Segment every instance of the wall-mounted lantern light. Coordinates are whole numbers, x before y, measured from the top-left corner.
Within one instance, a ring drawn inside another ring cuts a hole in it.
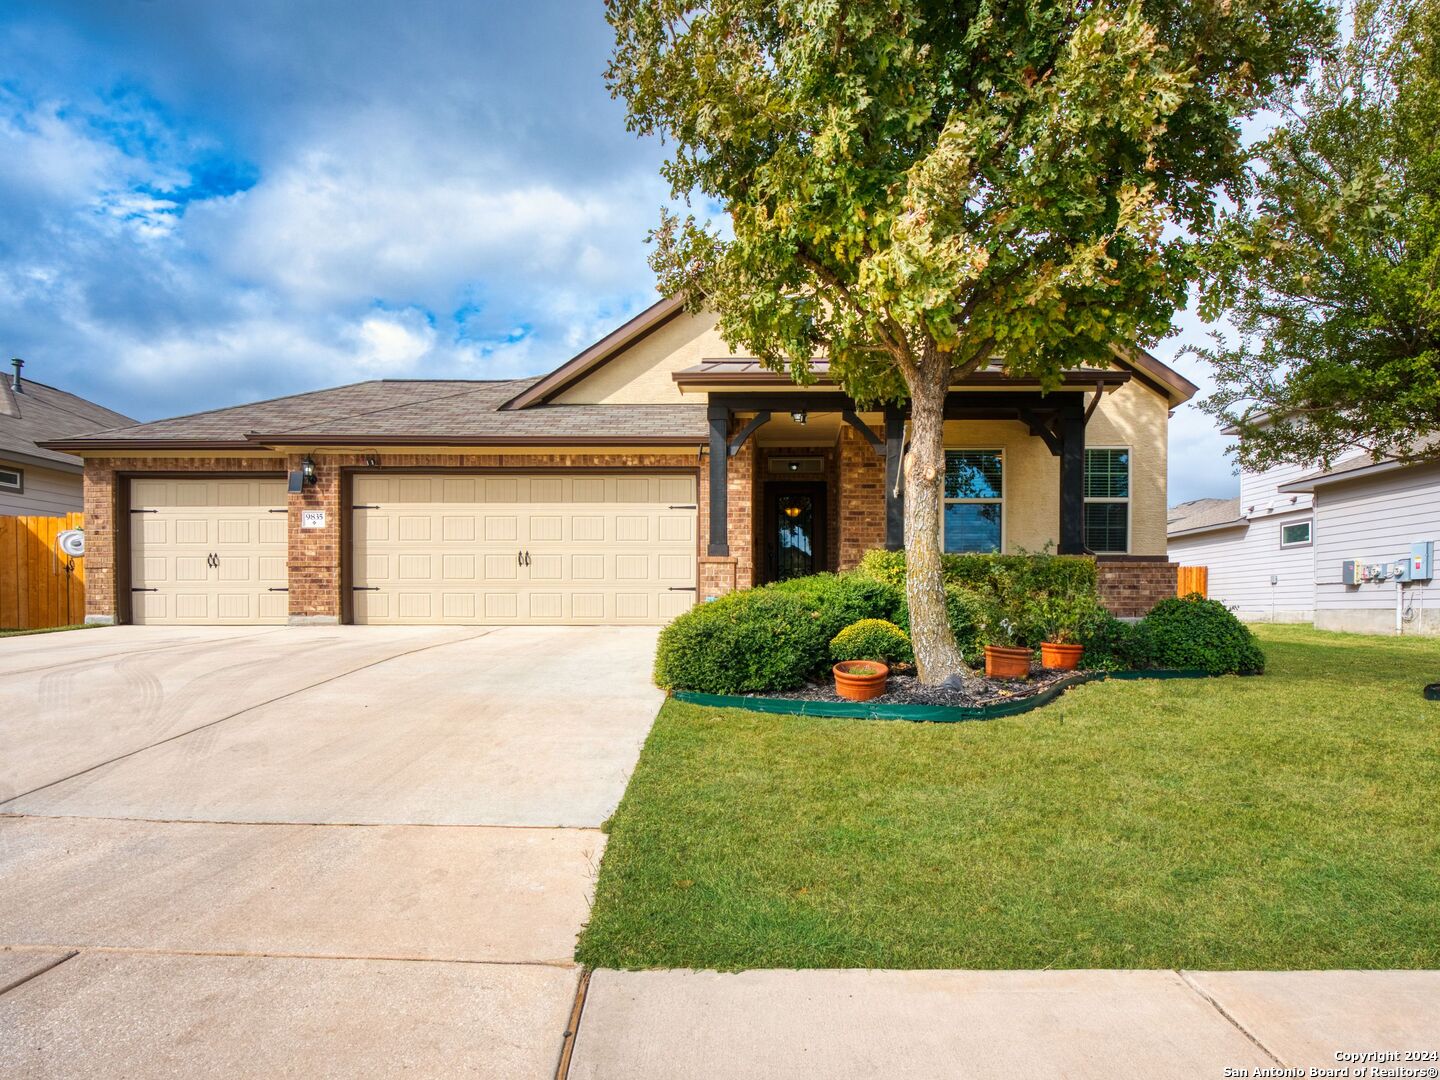
[[[288,493],[302,493],[305,487],[313,486],[317,483],[316,468],[312,458],[308,454],[303,460],[300,468],[289,472],[288,477]]]

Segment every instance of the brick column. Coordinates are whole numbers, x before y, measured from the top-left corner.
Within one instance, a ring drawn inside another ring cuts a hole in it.
[[[1160,601],[1175,596],[1177,592],[1177,564],[1169,561],[1100,557],[1097,561],[1099,599],[1102,605],[1114,615],[1121,618],[1137,618],[1143,616]]]
[[[727,477],[728,503],[728,537],[730,553],[735,562],[734,589],[752,588],[755,580],[754,565],[754,499],[756,463],[755,440],[753,435],[728,462]]]
[[[288,558],[289,616],[292,623],[336,623],[341,614],[341,564],[342,520],[346,509],[341,504],[341,459],[320,457],[316,459],[316,483],[288,496]],[[302,511],[323,511],[326,522],[322,528],[302,529]],[[303,456],[291,456],[286,464],[289,471],[302,468]]]
[[[838,570],[853,569],[867,550],[886,547],[885,460],[850,424],[842,427],[839,442],[837,496],[839,503],[838,525],[839,529]]]
[[[117,498],[115,469],[108,459],[86,460],[84,475],[84,513],[83,526],[85,538],[85,601],[87,622],[111,623],[117,620],[118,610],[116,589],[115,544]]]

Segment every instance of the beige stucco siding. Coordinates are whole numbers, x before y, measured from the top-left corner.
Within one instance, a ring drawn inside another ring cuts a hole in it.
[[[1165,555],[1167,548],[1167,448],[1169,411],[1167,400],[1137,380],[1132,380],[1104,398],[1087,426],[1086,442],[1089,447],[1129,447],[1131,455],[1131,543],[1129,555]]]
[[[606,363],[554,398],[556,404],[666,404],[683,401],[692,403],[698,398],[683,396],[673,380],[673,373],[706,360],[734,356],[715,328],[716,316],[681,314]]]
[[[83,483],[81,474],[61,471],[34,465],[0,460],[0,464],[10,469],[19,469],[23,474],[23,492],[0,491],[0,516],[57,516],[82,510],[83,504]]]

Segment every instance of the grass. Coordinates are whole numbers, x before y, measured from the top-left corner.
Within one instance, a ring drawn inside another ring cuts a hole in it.
[[[91,628],[99,624],[70,624],[62,626],[42,628],[22,629],[0,628],[0,638],[24,636],[53,633],[75,630],[82,630]]]
[[[776,716],[665,703],[611,827],[594,909],[577,957],[592,966],[738,969],[764,967],[985,968],[1106,967],[1243,969],[1440,967],[1440,703],[1423,701],[1421,687],[1440,678],[1440,641],[1323,633],[1306,627],[1261,627],[1270,673],[1260,678],[1099,683],[1080,687],[1046,708],[1006,720],[942,725]]]

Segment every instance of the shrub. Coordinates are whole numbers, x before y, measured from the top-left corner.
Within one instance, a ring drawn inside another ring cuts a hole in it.
[[[897,622],[903,603],[903,587],[899,590],[876,579],[852,573],[836,574],[827,572],[763,586],[761,591],[796,597],[812,609],[827,642],[846,627],[859,620],[873,618]],[[816,662],[824,662],[823,650]]]
[[[988,554],[946,554],[941,557],[945,581],[981,593],[998,594],[1018,590],[1033,594],[1079,594],[1094,597],[1097,593],[1097,569],[1093,559],[1081,556],[1063,556],[1040,553],[1010,555]],[[856,576],[863,576],[903,590],[905,580],[906,560],[904,551],[871,550],[865,553],[857,567]]]
[[[1137,654],[1138,638],[1135,625],[1126,623],[1100,608],[1096,617],[1081,629],[1078,639],[1084,650],[1081,665],[1088,670],[1110,671],[1123,670],[1147,666]]]
[[[844,628],[830,641],[830,659],[835,662],[851,660],[874,660],[889,664],[912,661],[913,656],[908,635],[894,623],[881,619],[862,619]]]
[[[1138,666],[1186,670],[1201,670],[1213,675],[1233,673],[1256,674],[1263,673],[1265,658],[1253,634],[1222,603],[1192,595],[1167,599],[1156,605],[1137,626],[1132,647]]]
[[[792,590],[764,588],[739,592],[699,605],[674,620],[661,632],[654,671],[655,684],[663,689],[681,689],[706,693],[729,694],[788,689],[799,686],[824,659],[830,636],[814,605]]]

